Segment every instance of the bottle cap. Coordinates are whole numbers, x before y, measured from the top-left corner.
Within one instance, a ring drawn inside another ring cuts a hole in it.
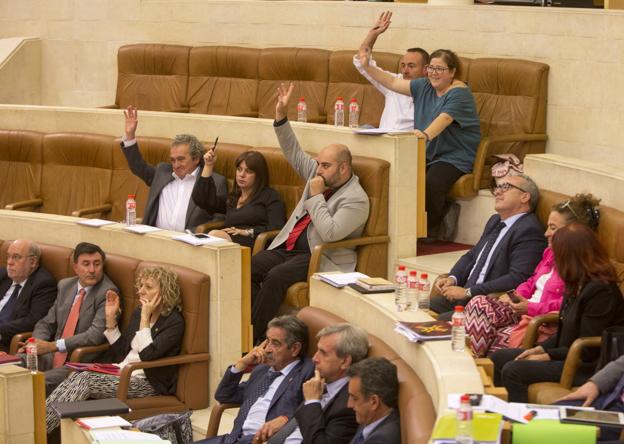
[[[351,98],[350,102],[353,103],[357,103],[357,102],[356,98]]]
[[[417,271],[410,271],[409,274],[411,276],[417,276]]]
[[[31,338],[28,338],[27,342],[29,343],[33,343],[35,342],[35,338],[33,337],[29,337]]]
[[[134,194],[129,194],[128,197],[128,199],[135,199],[136,195]]]
[[[406,267],[403,265],[399,265],[398,268],[398,270],[405,270]]]
[[[426,273],[421,273],[421,278],[426,279],[428,278],[428,274]]]
[[[462,403],[470,403],[470,396],[467,394],[463,394],[462,396],[461,394],[460,401]]]
[[[341,96],[337,97],[337,102],[338,100],[342,101],[344,99],[342,98],[344,97]]]
[[[305,101],[305,99],[306,98],[302,97],[298,100],[301,102]]]
[[[454,307],[454,311],[457,312],[464,312],[465,307],[460,305],[458,305]]]

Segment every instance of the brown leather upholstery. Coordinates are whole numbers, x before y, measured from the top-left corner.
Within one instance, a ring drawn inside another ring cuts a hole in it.
[[[378,127],[380,119],[385,103],[385,97],[363,76],[357,70],[353,64],[354,50],[344,50],[342,51],[333,51],[329,58],[329,82],[325,104],[325,112],[328,124],[334,124],[334,107],[337,97],[342,96],[346,107],[352,98],[356,98],[360,108],[359,125],[369,124]],[[378,66],[387,71],[394,73],[398,72],[399,62],[402,55],[380,52],[375,52],[374,57]],[[348,113],[345,113],[345,119],[348,119]]]
[[[308,121],[325,122],[325,104],[329,74],[329,59],[330,51],[320,49],[304,48],[269,48],[261,50],[258,69],[259,81],[257,101],[259,117],[264,118],[271,118],[275,116],[276,91],[280,83],[292,81],[295,86],[293,94],[294,99],[289,102],[288,118],[295,121],[297,117],[296,109],[298,98],[305,97],[307,108]]]
[[[256,100],[258,89],[258,65],[260,54],[260,49],[225,46],[205,46],[192,48],[190,52],[189,65],[189,83],[188,98],[189,112],[194,113],[245,116],[257,116]]]
[[[129,194],[135,194],[137,205],[137,217],[142,217],[146,205],[149,188],[144,182],[133,174],[130,170],[120,147],[121,139],[117,137],[112,152],[112,172],[110,192],[110,200],[112,204],[112,208],[111,212],[108,216],[109,220],[118,221],[125,220],[125,202]],[[170,162],[170,153],[171,139],[151,137],[138,137],[137,140],[141,154],[148,164],[155,165],[161,162]]]
[[[136,106],[140,110],[177,111],[187,111],[186,98],[189,79],[189,57],[190,47],[178,45],[150,44],[124,45],[118,49],[118,75],[116,99],[115,104],[117,108],[125,108],[130,105]]]
[[[0,208],[8,204],[29,199],[40,196],[41,175],[42,167],[42,145],[43,133],[28,131],[20,131],[0,130],[0,169],[3,173],[0,177]]]

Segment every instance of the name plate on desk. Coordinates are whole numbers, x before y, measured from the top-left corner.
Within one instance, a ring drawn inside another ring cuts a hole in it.
[[[27,369],[13,365],[7,365],[5,366],[0,366],[0,443],[30,443],[34,442],[34,420],[33,397],[33,386],[32,375]]]

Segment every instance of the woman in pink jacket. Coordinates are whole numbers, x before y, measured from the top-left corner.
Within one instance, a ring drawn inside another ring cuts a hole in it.
[[[574,198],[565,201],[553,207],[549,216],[545,236],[548,241],[548,246],[544,251],[542,259],[538,264],[533,275],[509,294],[495,295],[477,295],[466,306],[466,331],[470,337],[472,351],[479,357],[485,356],[499,349],[511,346],[519,347],[527,324],[532,317],[546,313],[559,311],[565,285],[555,270],[554,257],[551,247],[551,239],[556,230],[573,222],[581,222],[595,230],[599,221],[598,200],[590,194],[577,194]],[[556,331],[547,329],[541,331],[540,339],[544,339]]]

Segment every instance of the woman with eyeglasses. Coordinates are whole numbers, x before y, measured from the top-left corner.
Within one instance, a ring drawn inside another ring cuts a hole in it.
[[[600,214],[598,208],[599,200],[590,194],[578,194],[572,198],[553,206],[549,215],[545,235],[548,245],[532,276],[514,290],[497,297],[493,295],[476,295],[466,304],[466,331],[470,338],[471,348],[476,356],[483,357],[499,349],[520,346],[529,321],[535,316],[559,310],[563,296],[565,285],[556,270],[552,248],[552,237],[557,230],[574,222],[578,222],[588,226],[593,230],[597,229]],[[541,329],[538,340],[543,341],[556,332],[554,328],[546,327]],[[496,188],[511,185],[509,182],[497,186]]]
[[[507,387],[510,402],[528,402],[528,385],[539,382],[559,382],[567,354],[573,342],[580,337],[600,336],[605,328],[616,325],[624,325],[624,299],[618,286],[619,278],[606,252],[591,228],[581,223],[576,222],[556,230],[552,238],[552,249],[557,272],[564,284],[564,295],[559,315],[557,334],[551,337],[537,346],[529,349],[502,349],[492,353],[491,358],[495,366],[495,385]],[[583,384],[594,372],[599,355],[599,349],[585,349],[582,354],[580,365],[573,382],[574,387]]]
[[[474,98],[468,86],[460,80],[461,68],[459,59],[453,51],[442,49],[436,50],[431,54],[426,77],[410,80],[397,78],[369,64],[371,53],[370,47],[361,46],[358,55],[363,69],[375,80],[387,88],[398,93],[412,96],[414,100],[414,133],[426,140],[427,147],[426,186],[426,206],[429,238],[436,238],[443,217],[450,204],[446,203],[446,196],[456,181],[463,175],[471,172],[480,138],[480,123]],[[383,12],[378,22],[381,29],[380,34],[386,30],[391,22],[392,12]]]

